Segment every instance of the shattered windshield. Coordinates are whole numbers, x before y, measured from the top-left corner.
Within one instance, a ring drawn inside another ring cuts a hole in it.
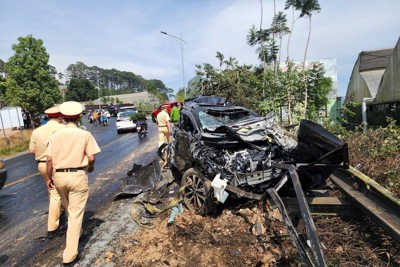
[[[245,121],[257,119],[261,119],[263,118],[254,113],[248,110],[240,109],[230,109],[228,110],[212,110],[200,111],[198,114],[202,129],[214,130],[220,126],[231,126]]]

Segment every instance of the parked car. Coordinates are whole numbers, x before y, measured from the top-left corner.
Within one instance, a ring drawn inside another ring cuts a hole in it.
[[[4,165],[4,161],[0,159],[0,191],[3,188],[7,179],[7,170]]]
[[[120,116],[119,114],[122,112],[132,111],[133,112],[137,112],[137,111],[136,107],[132,106],[124,106],[126,107],[121,107],[117,115],[117,121]]]
[[[267,193],[267,189],[273,188],[284,194],[293,194],[293,184],[287,182],[292,172],[289,166],[295,166],[295,171],[300,178],[302,188],[308,193],[313,189],[323,184],[332,171],[340,167],[349,168],[347,144],[318,124],[305,120],[301,122],[297,137],[288,134],[273,121],[273,116],[263,117],[245,108],[236,106],[230,105],[221,97],[200,97],[192,100],[186,100],[180,114],[180,120],[174,128],[173,134],[174,138],[167,149],[163,149],[166,145],[161,146],[159,151],[162,158],[167,159],[170,169],[177,169],[182,176],[181,185],[185,186],[184,203],[190,209],[202,215],[212,213],[219,204],[224,203],[228,196],[233,199],[238,198],[261,199]]]
[[[120,106],[118,105],[112,105],[114,106],[110,106],[108,109],[109,114],[110,112],[110,116],[117,117],[117,115],[119,111]]]
[[[155,123],[156,123],[156,118],[159,112],[160,113],[162,111],[162,107],[166,105],[168,106],[168,113],[170,113],[172,108],[175,104],[177,104],[178,102],[175,101],[176,102],[165,102],[158,107],[158,108],[153,110],[151,114],[152,121]],[[183,102],[179,102],[180,103],[181,103],[182,106],[182,103]]]
[[[125,111],[120,111],[117,116],[116,125],[118,135],[119,134],[123,132],[130,131],[136,131],[136,123],[132,121],[131,116],[131,115],[136,113],[138,111],[134,110],[129,110]]]
[[[124,106],[119,108],[119,112],[124,111],[137,111],[137,108],[134,106]]]

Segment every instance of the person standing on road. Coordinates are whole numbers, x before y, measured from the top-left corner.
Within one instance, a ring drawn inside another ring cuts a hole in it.
[[[66,236],[66,245],[63,254],[63,266],[72,266],[79,260],[78,253],[79,240],[83,232],[82,224],[83,220],[84,212],[88,197],[88,176],[85,171],[90,172],[94,171],[95,155],[101,151],[96,141],[90,132],[80,129],[77,127],[83,107],[80,103],[73,101],[69,101],[60,105],[60,110],[64,120],[67,124],[66,127],[55,132],[51,136],[46,150],[47,160],[47,179],[46,183],[49,190],[56,189],[60,195],[68,215],[68,226]]]
[[[38,164],[38,170],[42,177],[45,183],[47,178],[46,161],[46,156],[45,151],[51,134],[56,131],[65,127],[62,123],[62,119],[60,111],[58,106],[50,108],[45,111],[49,119],[47,123],[35,129],[32,133],[29,145],[29,153],[34,154]],[[47,232],[48,237],[53,237],[56,235],[59,225],[60,221],[61,209],[61,199],[56,189],[51,189],[53,190],[48,190],[49,205],[48,216]]]
[[[168,113],[168,106],[166,105],[165,104],[162,108],[162,110],[157,116],[158,129],[159,141],[159,148],[164,142],[164,138],[165,136],[167,140],[167,144],[171,142],[171,130],[170,117]]]
[[[93,122],[95,126],[97,126],[99,115],[97,111],[94,111],[93,114]]]
[[[180,116],[181,105],[179,101],[178,103],[175,104],[172,109],[170,115],[170,119],[171,123],[175,124],[174,125],[179,122]]]
[[[108,124],[108,119],[106,114],[104,113],[106,112],[102,112],[101,114],[101,118],[102,124],[103,126],[107,126]]]
[[[29,121],[30,117],[29,119],[29,113],[27,111],[23,111],[22,114],[23,121],[24,125],[24,129],[28,129],[30,125]]]

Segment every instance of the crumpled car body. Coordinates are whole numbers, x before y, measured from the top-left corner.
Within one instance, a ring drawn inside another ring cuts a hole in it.
[[[7,179],[7,170],[4,165],[4,162],[1,158],[0,160],[0,191],[3,188]]]
[[[187,100],[181,111],[180,120],[173,130],[174,141],[169,145],[168,160],[170,165],[178,170],[183,174],[182,185],[190,183],[185,203],[201,214],[209,213],[213,208],[212,192],[219,189],[209,183],[217,178],[221,182],[224,190],[230,191],[230,197],[243,197],[260,199],[267,189],[277,187],[288,194],[292,191],[290,183],[280,188],[282,179],[288,175],[288,166],[295,165],[298,171],[303,188],[306,191],[319,185],[339,166],[348,167],[348,158],[347,145],[341,140],[318,124],[305,120],[301,122],[297,137],[286,132],[273,121],[273,116],[263,117],[245,108],[227,104],[224,98],[220,97],[203,97]]]

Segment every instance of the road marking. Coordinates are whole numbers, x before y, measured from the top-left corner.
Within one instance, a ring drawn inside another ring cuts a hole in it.
[[[3,189],[4,188],[7,188],[14,185],[25,181],[40,174],[39,172],[33,174],[23,178],[17,180],[4,185]],[[102,147],[101,148],[101,149],[106,148],[116,142],[125,138],[131,134],[132,133],[129,133],[125,135],[104,146]]]
[[[22,178],[13,182],[9,183],[3,186],[5,187],[2,188],[6,188],[19,183],[31,178],[35,176],[41,174],[38,172],[36,173],[31,175],[24,178]]]
[[[132,132],[129,132],[129,133],[121,137],[106,145],[102,147],[101,148],[101,149],[106,148],[111,145],[115,143],[116,142],[128,137],[128,136],[132,134]]]

